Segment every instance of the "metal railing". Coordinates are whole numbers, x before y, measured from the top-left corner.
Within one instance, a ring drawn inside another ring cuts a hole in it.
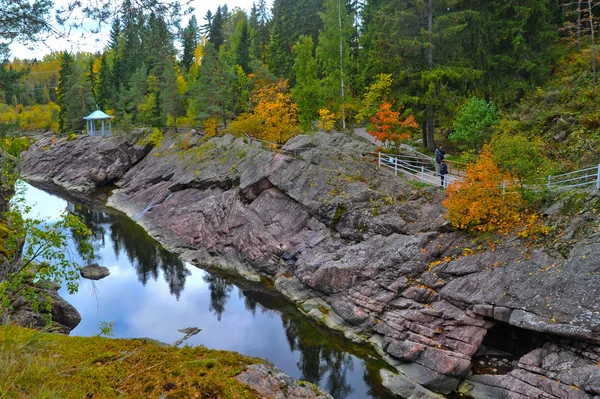
[[[420,182],[434,185],[447,188],[449,184],[452,184],[460,180],[458,177],[448,174],[445,175],[443,183],[440,174],[425,167],[425,165],[416,166],[409,162],[396,156],[391,156],[386,154],[378,153],[378,167],[386,167],[394,170],[395,175],[397,176],[399,172],[410,176]]]
[[[401,154],[389,154],[329,147],[323,147],[336,151],[351,153],[377,161],[379,167],[384,167],[394,170],[396,177],[400,171],[418,181],[436,186],[442,186],[441,175],[435,171],[435,160],[428,156],[417,151],[411,147],[404,144],[400,147],[411,155]],[[545,184],[542,178],[521,185],[516,182],[503,182],[500,186],[504,194],[512,193],[517,188],[541,189],[546,188],[550,191],[559,191],[594,185],[596,189],[600,190],[600,165],[559,175],[547,176]],[[450,173],[445,175],[443,188],[462,179],[462,172],[466,172],[466,164],[453,161],[446,161]],[[252,137],[244,132],[245,138],[259,144],[261,148],[298,157],[297,150],[283,150],[283,145],[262,140]]]
[[[569,189],[594,185],[596,189],[600,189],[600,165],[567,173],[547,177],[547,188],[551,191],[561,191]]]

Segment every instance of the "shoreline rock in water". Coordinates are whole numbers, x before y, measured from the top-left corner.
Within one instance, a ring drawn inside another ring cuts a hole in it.
[[[317,133],[314,137],[298,136],[285,146],[291,148],[301,142],[302,151],[294,157],[266,151],[231,136],[222,136],[184,150],[171,138],[127,170],[107,204],[125,212],[167,248],[191,262],[223,268],[255,280],[264,275],[274,281],[275,287],[309,315],[357,342],[370,342],[397,371],[397,377],[386,374],[384,382],[431,399],[458,390],[475,397],[546,398],[593,398],[600,393],[600,335],[600,233],[591,233],[600,223],[595,212],[584,212],[575,220],[568,220],[564,235],[558,236],[552,247],[530,246],[516,237],[507,236],[489,246],[476,243],[467,235],[449,230],[441,203],[444,193],[435,187],[420,189],[384,170],[377,170],[371,151],[372,147],[339,133]],[[471,375],[472,360],[489,331],[504,326],[520,331],[536,331],[543,337],[524,352],[513,371],[502,375]],[[82,168],[74,184],[58,179],[65,186],[85,193],[97,184],[91,179],[86,182],[82,151],[72,147],[69,159],[43,169],[26,170],[26,175],[41,181],[54,181],[57,176],[75,176],[69,168]],[[39,147],[23,155],[32,165],[40,153]],[[49,163],[54,151],[66,155],[59,145],[42,156]],[[79,139],[82,149],[99,148]],[[94,171],[106,166],[89,165]],[[107,158],[91,157],[103,163]]]
[[[104,278],[110,275],[110,272],[108,268],[103,266],[100,266],[96,263],[82,267],[80,270],[80,275],[84,278],[92,280],[99,280]]]

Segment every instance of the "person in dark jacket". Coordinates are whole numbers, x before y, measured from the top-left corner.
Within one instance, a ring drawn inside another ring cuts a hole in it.
[[[448,173],[448,167],[444,160],[442,158],[440,165],[440,170],[441,186],[444,188],[446,188],[446,184],[445,177]]]
[[[440,167],[441,163],[444,159],[445,155],[445,152],[442,146],[441,146],[435,150],[435,159],[438,173],[440,171]]]

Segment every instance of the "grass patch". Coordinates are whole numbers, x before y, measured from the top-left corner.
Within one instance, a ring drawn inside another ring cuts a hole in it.
[[[243,371],[247,365],[263,362],[259,359],[245,357],[234,352],[211,350],[201,346],[178,348],[163,346],[155,341],[144,339],[111,339],[99,337],[73,337],[36,331],[14,326],[0,326],[0,392],[6,398],[121,398],[125,397],[136,398],[159,397],[164,394],[164,398],[258,398],[252,390],[232,378]]]

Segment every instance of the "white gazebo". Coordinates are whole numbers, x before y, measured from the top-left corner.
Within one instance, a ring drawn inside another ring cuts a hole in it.
[[[89,136],[112,136],[112,120],[113,116],[108,115],[100,110],[97,110],[89,115],[83,118],[86,122],[86,126]],[[97,130],[97,122],[101,120],[101,130]],[[107,130],[106,121],[108,121],[108,128]]]

